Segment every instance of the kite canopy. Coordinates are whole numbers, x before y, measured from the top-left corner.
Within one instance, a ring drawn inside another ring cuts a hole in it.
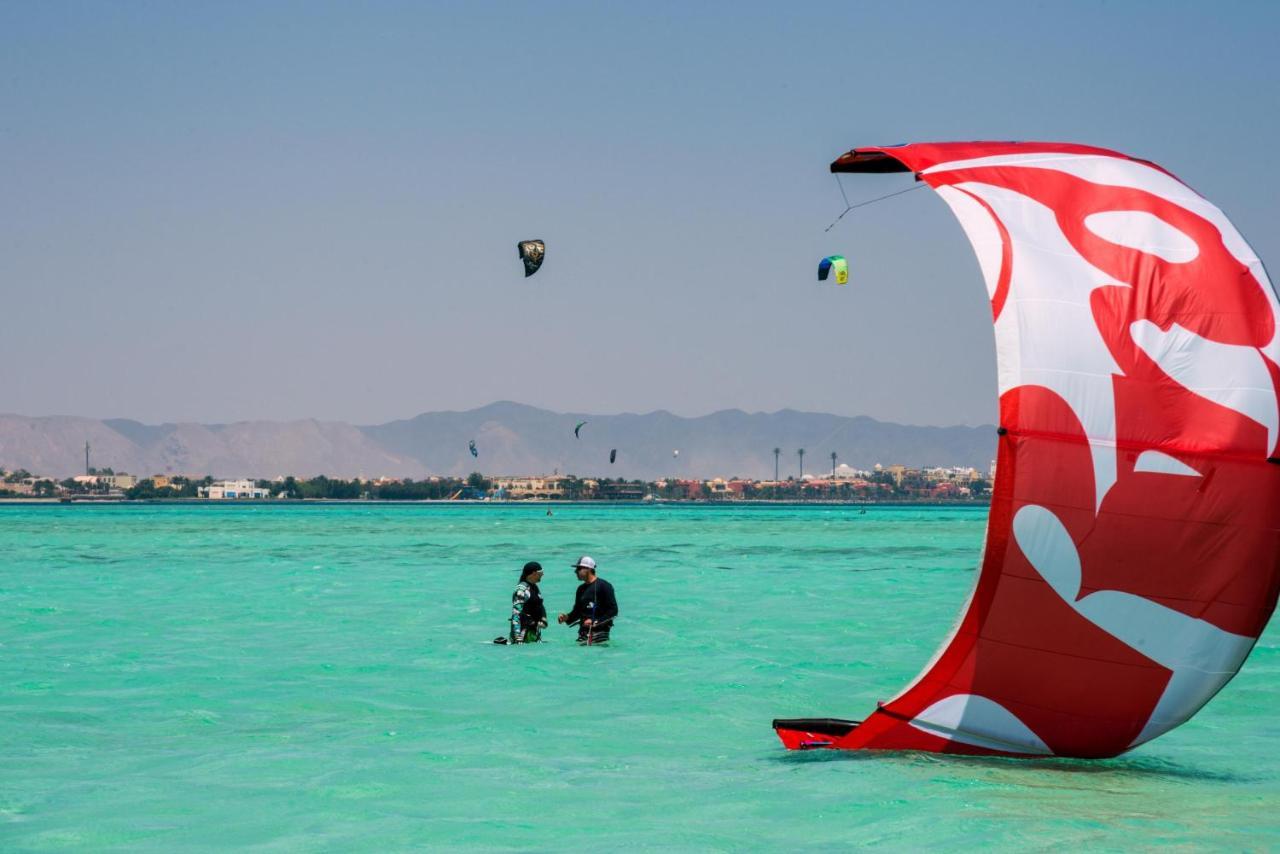
[[[942,196],[960,221],[978,257],[994,317],[1000,400],[997,469],[981,571],[955,632],[916,680],[860,723],[831,719],[775,720],[775,729],[789,748],[910,749],[957,753],[1102,757],[1118,754],[1183,724],[1233,677],[1269,620],[1280,588],[1280,304],[1258,258],[1219,209],[1155,164],[1102,149],[1055,143],[974,142],[854,149],[831,164],[832,172],[913,172]]]
[[[518,243],[518,254],[524,265],[526,279],[538,271],[545,257],[545,243],[541,240],[526,240]]]
[[[847,283],[848,277],[848,272],[847,261],[843,256],[837,255],[833,255],[821,260],[818,269],[818,280],[823,281],[827,280],[829,274],[833,268],[836,274],[836,283],[840,285]]]
[[[475,441],[471,440],[469,443],[469,451],[473,457],[478,458],[478,452]]]
[[[617,451],[615,448],[610,451],[609,460],[610,464],[614,463],[616,459]]]
[[[576,424],[574,431],[575,438],[580,438],[579,433],[580,429],[589,422],[585,421],[581,421]]]

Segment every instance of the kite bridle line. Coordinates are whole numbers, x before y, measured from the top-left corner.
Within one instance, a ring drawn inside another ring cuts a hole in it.
[[[841,194],[846,206],[846,212],[851,206],[849,201],[839,173],[834,173]]]
[[[838,172],[834,173],[842,198],[847,206],[833,222],[824,229],[824,233],[828,233],[843,219],[846,214],[855,209],[863,207],[920,189],[927,185],[923,183],[917,183],[910,187],[855,204],[850,204]],[[819,444],[824,444],[847,425],[839,425]]]
[[[919,182],[919,176],[917,176],[917,183],[910,187],[855,204],[850,204],[845,189],[841,180],[841,173],[837,172],[834,175],[843,200],[846,206],[839,216],[828,226],[824,229],[824,233],[830,232],[844,217],[851,210],[867,206],[890,198],[908,193],[926,186],[924,182]],[[825,444],[848,425],[838,425],[820,444]]]
[[[927,185],[923,183],[918,183],[906,189],[894,192],[855,204],[849,204],[845,191],[839,177],[840,173],[835,173],[839,189],[846,204],[845,210],[825,229],[824,233],[828,232],[838,224],[849,211],[870,205],[877,202],[920,189]]]

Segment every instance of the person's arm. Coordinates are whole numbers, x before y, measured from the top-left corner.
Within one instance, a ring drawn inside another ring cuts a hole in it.
[[[557,621],[563,623],[573,623],[583,617],[581,600],[575,595],[575,601],[573,609],[565,614],[561,614]]]

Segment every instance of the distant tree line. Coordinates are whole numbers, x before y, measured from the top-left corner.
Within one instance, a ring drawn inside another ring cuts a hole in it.
[[[977,479],[967,483],[964,494],[926,479],[920,471],[908,471],[897,480],[886,471],[867,472],[857,480],[829,480],[809,481],[792,478],[776,482],[759,482],[736,477],[727,481],[676,480],[648,481],[618,478],[584,479],[571,475],[559,476],[555,495],[566,500],[639,500],[650,496],[663,500],[774,500],[783,501],[952,500],[987,496],[990,490],[989,480]],[[287,477],[274,480],[255,480],[255,485],[274,499],[313,500],[377,500],[408,501],[507,498],[500,486],[477,471],[464,478],[450,477],[388,481],[347,480],[320,475],[310,478]],[[106,483],[40,480],[21,493],[11,486],[33,477],[25,469],[0,473],[0,496],[108,495],[110,488]],[[142,479],[122,493],[128,500],[153,500],[198,498],[200,488],[214,484],[214,478],[170,477]]]
[[[125,497],[131,500],[150,500],[170,498],[198,498],[198,487],[206,486],[214,482],[212,477],[197,479],[177,476],[168,479],[168,485],[163,487],[157,487],[154,480],[149,478],[138,481],[134,486],[124,490]]]

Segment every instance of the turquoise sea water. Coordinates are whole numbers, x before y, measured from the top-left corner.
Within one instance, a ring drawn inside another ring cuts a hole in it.
[[[784,752],[769,727],[773,716],[862,716],[914,675],[945,636],[973,581],[986,519],[982,509],[888,508],[561,507],[481,506],[0,506],[0,850],[178,850],[252,845],[267,850],[459,847],[486,849],[828,849],[834,846],[1130,849],[1160,845],[1262,849],[1280,847],[1280,630],[1271,626],[1236,679],[1190,724],[1122,758],[1099,762],[983,760],[931,756]],[[521,563],[536,558],[549,568],[542,586],[551,613],[569,608],[575,583],[569,563],[581,553],[593,554],[616,588],[622,613],[610,647],[578,648],[571,629],[552,626],[543,645],[507,649],[487,642],[504,631]]]

